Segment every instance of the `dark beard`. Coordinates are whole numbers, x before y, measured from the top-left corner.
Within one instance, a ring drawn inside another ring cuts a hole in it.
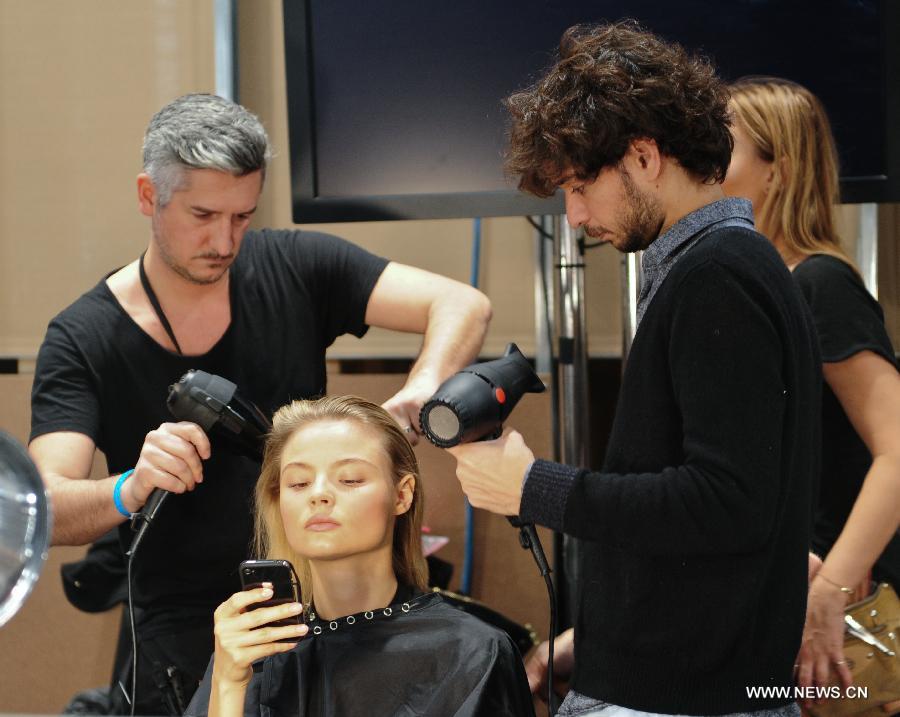
[[[637,188],[627,171],[620,165],[619,170],[629,210],[623,219],[621,227],[623,236],[622,244],[616,248],[623,252],[630,253],[645,250],[658,237],[663,225],[665,217],[658,204],[652,201]]]
[[[177,263],[169,250],[169,246],[167,240],[162,237],[159,230],[156,216],[154,216],[152,226],[153,235],[160,257],[163,261],[171,270],[184,279],[189,282],[196,285],[210,285],[218,282],[227,275],[230,264],[219,275],[212,277],[198,277],[192,274],[187,268],[182,265]]]
[[[196,285],[210,285],[219,282],[227,273],[230,267],[226,267],[218,276],[206,278],[198,277],[192,274],[182,266],[170,260],[172,258],[163,252],[159,252],[166,264],[177,274],[186,280]]]

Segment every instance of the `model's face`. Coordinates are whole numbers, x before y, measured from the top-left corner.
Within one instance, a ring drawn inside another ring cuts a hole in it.
[[[749,199],[753,206],[754,216],[759,217],[773,174],[773,163],[763,159],[745,130],[739,122],[735,121],[732,126],[734,145],[731,160],[723,186],[724,191],[729,195]]]
[[[391,551],[395,516],[408,510],[411,491],[407,495],[393,483],[390,461],[379,437],[371,428],[350,420],[322,420],[308,424],[296,432],[287,442],[282,455],[279,506],[287,540],[296,552],[312,561],[332,560]],[[400,485],[414,481],[409,475]]]
[[[639,190],[626,170],[616,167],[609,167],[601,171],[594,181],[583,181],[572,175],[560,184],[565,193],[567,219],[572,227],[582,227],[589,237],[611,243],[618,251],[633,252],[645,249],[658,237],[665,215],[657,199]]]
[[[186,170],[186,187],[172,193],[170,200],[164,207],[154,204],[151,212],[153,236],[161,257],[170,268],[188,281],[198,284],[209,284],[217,282],[223,277],[236,256],[252,215],[256,208],[262,186],[262,172],[257,172],[241,177],[215,170]]]

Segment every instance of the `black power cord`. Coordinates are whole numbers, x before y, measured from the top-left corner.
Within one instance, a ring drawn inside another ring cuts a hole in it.
[[[557,592],[550,576],[551,571],[538,536],[533,524],[523,525],[510,521],[520,529],[520,543],[522,547],[531,551],[547,587],[550,611],[550,630],[548,644],[548,712],[552,717],[558,709],[557,697],[554,691],[554,658],[558,624]],[[524,216],[526,220],[545,241],[541,241],[539,245],[540,278],[545,310],[543,319],[548,333],[552,333],[553,325],[549,309],[551,302],[551,291],[545,269],[546,262],[547,242],[553,242],[554,237],[542,224],[530,216]],[[559,404],[554,399],[551,403],[552,422],[552,442],[554,453],[558,456],[560,449],[559,420]],[[551,340],[551,392],[553,396],[558,396],[558,358],[553,351],[553,343]],[[579,241],[579,253],[583,255],[585,250],[601,244],[585,245],[583,238]]]
[[[132,589],[133,585],[132,574],[132,566],[134,554],[134,550],[129,550],[127,564],[127,590],[129,621],[131,634],[132,656],[131,689],[131,693],[129,701],[130,707],[130,716],[134,717],[136,706],[136,688],[138,665],[137,638]],[[129,699],[127,693],[125,698]]]
[[[126,553],[127,561],[127,586],[129,621],[131,634],[132,652],[132,663],[130,709],[130,716],[134,717],[136,705],[136,687],[138,667],[137,635],[132,590],[133,592],[132,566],[134,558],[143,538],[165,500],[171,494],[167,491],[155,489],[142,510],[132,516],[132,529],[136,532]]]
[[[511,518],[510,522],[519,529],[519,540],[523,548],[531,551],[548,591],[550,610],[550,633],[548,643],[548,666],[547,670],[548,688],[548,709],[550,717],[556,714],[557,708],[553,677],[554,665],[554,644],[556,635],[557,609],[555,592],[550,575],[552,571],[546,558],[537,532],[533,523],[521,523],[516,519]]]
[[[180,421],[189,421],[198,425],[210,438],[219,440],[237,454],[261,461],[266,436],[271,429],[270,421],[257,406],[238,393],[236,384],[220,376],[197,370],[189,370],[176,383],[169,387],[166,403],[173,416]],[[133,593],[132,567],[135,555],[143,539],[170,493],[155,487],[140,511],[132,516],[132,529],[136,532],[127,553],[127,583],[129,619],[132,647],[132,674],[131,678],[130,715],[135,715],[138,659]],[[176,702],[178,686],[175,682]],[[148,289],[148,297],[153,289]]]
[[[553,241],[554,238],[552,234],[546,231],[546,229],[537,221],[533,217],[529,216],[524,216],[525,220],[546,240]]]

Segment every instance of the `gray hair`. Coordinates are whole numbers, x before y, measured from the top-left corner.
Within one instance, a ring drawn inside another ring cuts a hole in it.
[[[261,170],[264,178],[267,164],[271,157],[268,137],[259,119],[241,105],[214,95],[204,94],[188,94],[174,100],[155,114],[148,125],[143,144],[143,168],[155,185],[160,206],[166,206],[173,192],[185,186],[187,169],[213,169],[241,177]]]

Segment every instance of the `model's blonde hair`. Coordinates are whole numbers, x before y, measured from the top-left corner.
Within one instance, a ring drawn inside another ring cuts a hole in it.
[[[267,440],[260,477],[255,491],[255,554],[261,557],[290,560],[297,570],[303,589],[304,601],[310,603],[313,597],[309,561],[297,553],[288,542],[279,506],[282,455],[287,442],[302,427],[318,421],[350,421],[370,428],[380,437],[391,466],[394,485],[407,475],[413,475],[415,482],[410,509],[395,518],[392,546],[393,569],[399,583],[425,590],[427,586],[427,569],[421,546],[421,527],[424,509],[424,498],[417,459],[407,438],[391,415],[379,406],[356,396],[340,396],[311,400],[295,401],[279,409],[273,417],[273,429]]]
[[[788,252],[805,257],[814,254],[831,255],[853,266],[852,262],[841,246],[834,223],[834,206],[839,200],[839,178],[837,153],[827,114],[818,98],[802,86],[784,79],[769,77],[751,77],[739,80],[731,86],[731,105],[735,119],[745,131],[762,159],[773,164],[773,178],[761,208],[757,208],[756,224],[760,231],[771,239],[779,236]]]

